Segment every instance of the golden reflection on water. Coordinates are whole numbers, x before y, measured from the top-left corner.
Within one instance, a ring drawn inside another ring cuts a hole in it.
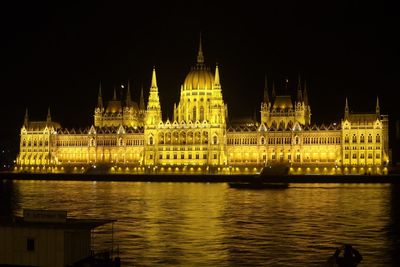
[[[105,218],[119,220],[114,224],[115,234],[115,242],[119,247],[121,257],[125,266],[152,266],[156,265],[183,266],[320,266],[334,251],[336,247],[343,243],[352,243],[359,249],[364,258],[365,266],[390,266],[391,258],[388,252],[392,244],[387,234],[389,224],[394,219],[390,217],[391,185],[333,185],[315,184],[295,185],[283,190],[243,190],[231,189],[224,183],[210,184],[206,183],[70,182],[19,181],[13,183],[13,190],[18,190],[17,205],[14,205],[14,213],[21,215],[24,208],[47,209],[66,209],[70,216],[81,218]],[[110,226],[98,229],[94,245],[99,248],[110,244],[99,233],[110,233]]]

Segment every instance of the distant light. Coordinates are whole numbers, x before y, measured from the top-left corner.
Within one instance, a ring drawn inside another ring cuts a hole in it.
[[[124,85],[121,85],[121,88],[124,88]]]

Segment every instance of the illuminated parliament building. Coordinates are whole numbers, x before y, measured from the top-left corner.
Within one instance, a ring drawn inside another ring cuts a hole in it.
[[[174,105],[173,119],[163,120],[158,88],[155,68],[153,68],[149,95],[146,107],[142,89],[139,103],[132,101],[129,84],[123,99],[118,98],[114,88],[114,97],[107,102],[103,99],[101,84],[99,89],[93,124],[85,129],[67,129],[51,119],[50,109],[45,121],[31,121],[26,111],[24,122],[20,132],[20,150],[16,160],[15,171],[21,172],[86,173],[92,172],[138,174],[148,173],[159,174],[252,174],[260,172],[264,167],[283,165],[288,166],[291,174],[386,174],[389,163],[388,126],[388,117],[381,114],[378,98],[373,113],[351,113],[346,98],[343,117],[340,123],[316,125],[311,122],[311,108],[309,104],[306,85],[299,80],[295,97],[277,94],[274,85],[270,91],[266,82],[264,96],[260,105],[260,121],[241,121],[228,118],[227,105],[224,101],[218,64],[212,72],[205,62],[200,41],[196,64],[192,67],[181,86],[179,103]]]

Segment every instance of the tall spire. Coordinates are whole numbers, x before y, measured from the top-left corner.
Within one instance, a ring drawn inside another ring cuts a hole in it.
[[[116,93],[116,89],[114,85],[114,87],[113,100],[117,100]]]
[[[99,85],[98,100],[98,105],[97,103],[98,108],[102,109],[103,107],[102,93],[102,89],[101,80]]]
[[[219,71],[218,64],[217,62],[215,70],[215,74],[214,85],[219,86],[220,86],[220,82]]]
[[[307,85],[306,81],[305,80],[304,84],[303,99],[304,105],[307,106],[309,105],[308,100]]]
[[[297,102],[301,103],[302,101],[302,97],[301,82],[301,78],[299,73],[298,78],[297,93]]]
[[[24,126],[27,126],[29,122],[28,112],[28,108],[26,108],[26,110],[24,118]]]
[[[143,93],[143,85],[141,88],[141,93],[139,103],[139,109],[141,110],[145,110],[144,96]]]
[[[346,96],[345,103],[345,119],[348,118],[349,114],[349,111],[348,100]]]
[[[174,104],[173,119],[174,121],[178,121],[177,107],[175,102]]]
[[[131,95],[130,90],[130,83],[128,79],[127,90],[126,100],[125,103],[126,101],[126,106],[129,107],[133,106],[132,105]]]
[[[156,73],[155,66],[153,66],[152,77],[151,85],[151,89],[156,89],[157,91],[157,86]]]
[[[379,102],[379,98],[377,95],[376,106],[376,114],[378,118],[380,115],[380,107]]]
[[[152,125],[157,124],[162,120],[161,107],[158,94],[158,89],[156,79],[156,74],[155,67],[153,67],[152,80],[151,85],[147,107],[145,118],[146,125]]]
[[[51,122],[51,116],[50,107],[48,107],[47,120],[47,122]]]
[[[201,65],[202,64],[204,63],[204,58],[202,48],[202,39],[201,34],[200,32],[199,43],[199,48],[197,58],[197,64]]]
[[[265,73],[265,78],[264,93],[264,103],[269,103],[269,98],[268,89],[269,91],[268,86],[268,81],[267,76]]]

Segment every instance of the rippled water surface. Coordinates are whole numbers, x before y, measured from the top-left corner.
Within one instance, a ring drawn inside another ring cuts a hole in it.
[[[25,181],[11,182],[0,181],[0,215],[21,215],[24,208],[45,209],[60,209],[67,210],[70,217],[116,219],[114,226],[114,242],[119,248],[123,266],[307,266],[321,266],[341,243],[352,243],[360,251],[364,258],[360,266],[400,266],[400,261],[397,255],[400,249],[400,188],[390,185],[337,185],[317,184],[291,185],[288,189],[276,190],[244,190],[232,189],[223,183],[165,183]],[[94,244],[96,248],[109,246],[111,227],[105,226],[96,231]]]

